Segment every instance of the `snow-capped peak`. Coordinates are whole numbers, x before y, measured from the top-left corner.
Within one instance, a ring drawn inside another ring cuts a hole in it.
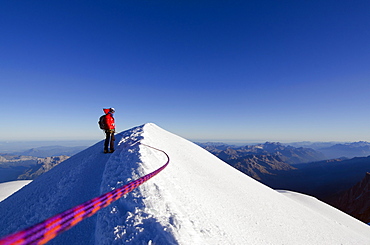
[[[62,163],[0,203],[0,237],[26,227],[111,190],[151,172],[162,166],[166,161],[166,156],[161,152],[146,146],[147,145],[166,151],[170,158],[170,164],[163,171],[140,187],[81,223],[52,240],[50,244],[370,244],[370,227],[363,223],[311,197],[278,192],[256,181],[233,168],[200,147],[151,123],[122,132],[116,136],[116,151],[112,154],[103,154],[103,140]],[[144,144],[135,143],[139,141]]]

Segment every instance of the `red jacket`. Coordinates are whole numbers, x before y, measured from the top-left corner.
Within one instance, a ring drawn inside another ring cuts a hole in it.
[[[110,109],[103,109],[103,110],[105,113],[106,114],[105,119],[105,124],[107,125],[107,129],[115,129],[115,121],[112,113],[110,113]]]

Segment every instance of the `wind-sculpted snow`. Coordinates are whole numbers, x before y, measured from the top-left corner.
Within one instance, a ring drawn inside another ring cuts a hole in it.
[[[148,145],[165,151],[171,159],[170,164],[160,173],[126,196],[51,241],[51,244],[214,244],[370,244],[370,227],[351,217],[312,198],[301,198],[297,201],[267,187],[231,167],[205,150],[182,138],[166,131],[153,124],[146,124],[121,133],[117,135],[116,150],[113,154],[102,154],[103,141],[72,157],[23,188],[12,196],[0,203],[0,236],[26,227],[136,179],[157,169],[166,162],[166,156],[161,152],[146,146]]]
[[[96,233],[96,242],[99,244],[139,244],[146,244],[153,240],[158,244],[176,244],[176,242],[171,234],[158,222],[154,216],[147,212],[144,199],[149,198],[143,195],[143,189],[145,193],[145,187],[139,188],[126,195],[126,197],[119,200],[111,205],[107,208],[98,213],[98,219]],[[164,164],[167,160],[164,154],[138,143],[142,138],[142,128],[137,128],[132,131],[123,134],[118,144],[116,152],[120,152],[111,157],[107,163],[103,176],[101,191],[103,193],[110,191],[149,173]],[[155,154],[160,156],[153,164],[154,168],[149,168],[141,161],[140,148],[147,148]]]

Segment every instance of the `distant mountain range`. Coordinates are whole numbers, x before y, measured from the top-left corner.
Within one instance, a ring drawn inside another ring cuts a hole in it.
[[[31,180],[48,171],[53,167],[57,165],[61,162],[69,158],[69,156],[63,156],[47,157],[43,158],[31,156],[23,156],[7,154],[0,154],[0,183],[5,182],[11,181],[19,179],[27,180]]]
[[[286,146],[278,142],[267,142],[263,144],[250,145],[242,146],[237,147],[237,146],[223,144],[201,143],[196,143],[199,145],[214,154],[225,160],[232,159],[241,158],[245,156],[256,155],[271,155],[275,156],[279,158],[283,161],[289,164],[295,164],[311,162],[326,159],[325,155],[320,152],[314,150],[310,148],[297,147],[293,147],[289,145]]]
[[[98,140],[73,140],[67,141],[61,140],[63,141],[0,141],[0,153],[4,153],[15,154],[21,152],[23,152],[32,148],[38,148],[48,146],[64,146],[69,147],[82,146],[86,148],[91,145],[95,144]]]
[[[63,155],[67,156],[71,156],[87,148],[86,146],[77,146],[71,147],[55,145],[56,146],[47,146],[32,148],[28,150],[14,153],[11,154],[16,155],[32,156],[36,157],[44,157],[59,156]]]
[[[71,147],[61,146],[56,145],[54,146],[47,146],[32,148],[28,150],[19,152],[15,152],[10,154],[0,154],[0,183],[19,179],[28,180],[34,179],[41,174],[46,172],[61,162],[67,159],[71,156],[87,148],[86,146],[75,146]]]
[[[285,146],[280,143],[265,142],[267,143],[247,146],[238,147],[224,144],[198,143],[201,146],[232,166],[246,174],[258,180],[262,181],[269,177],[277,174],[281,171],[286,171],[296,169],[291,164],[301,164],[325,159],[325,156],[321,153],[309,148],[305,148],[301,147],[297,148],[290,146]]]
[[[37,160],[37,164],[32,166],[23,173],[16,178],[19,180],[32,180],[56,166],[60,163],[68,159],[70,157],[68,156],[53,156],[55,157],[50,157],[42,158]]]
[[[334,158],[345,157],[349,158],[358,157],[362,157],[369,156],[370,154],[370,142],[361,141],[360,142],[346,143],[331,145],[333,146],[317,149],[321,152],[327,156],[327,158]]]
[[[300,147],[311,148],[317,151],[321,152],[325,155],[327,159],[340,158],[366,157],[370,155],[370,143],[365,141],[359,141],[357,142],[349,142],[345,143],[335,142],[301,142],[289,143],[289,145],[296,147]]]

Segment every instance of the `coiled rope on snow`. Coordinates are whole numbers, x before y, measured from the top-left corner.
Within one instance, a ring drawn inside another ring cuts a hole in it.
[[[90,217],[102,208],[106,207],[126,194],[130,192],[162,171],[169,163],[170,159],[167,153],[162,150],[140,143],[141,144],[164,153],[167,157],[167,161],[163,166],[148,174],[123,186],[81,204],[45,220],[35,225],[5,237],[0,240],[0,245],[5,245],[16,244],[20,245],[27,244],[44,244],[54,238],[61,233],[71,228],[86,218]]]

